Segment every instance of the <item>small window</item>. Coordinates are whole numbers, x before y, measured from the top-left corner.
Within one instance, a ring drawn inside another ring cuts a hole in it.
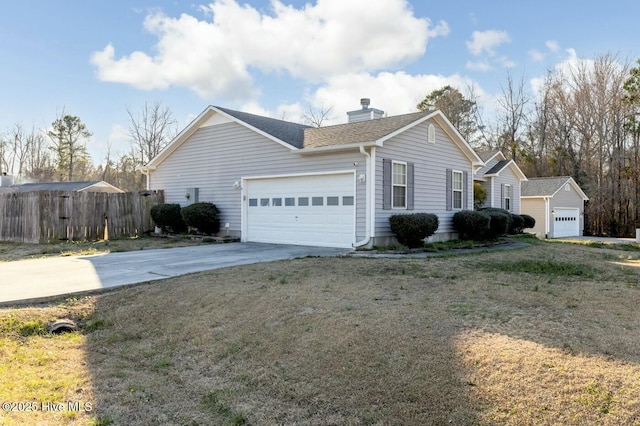
[[[354,197],[352,196],[343,196],[342,199],[342,205],[345,206],[353,206],[354,204]]]
[[[338,206],[339,204],[339,197],[337,196],[328,196],[327,199],[327,206]]]
[[[504,208],[509,211],[511,210],[512,189],[511,185],[505,185],[504,188]]]
[[[299,197],[298,200],[298,206],[307,206],[309,205],[309,201],[308,197]]]
[[[277,207],[282,206],[282,198],[273,198],[272,201],[272,206],[276,206]]]
[[[458,171],[452,171],[452,205],[453,209],[458,209],[458,210],[463,208],[463,173]]]
[[[323,197],[312,197],[312,205],[315,206],[322,206],[323,204]]]
[[[407,163],[392,162],[392,208],[406,208],[407,178]]]
[[[256,207],[258,204],[258,200],[255,198],[250,198],[249,201],[249,206],[252,207]]]
[[[428,129],[428,142],[432,144],[435,144],[436,140],[436,134],[435,127],[433,124],[429,124]]]
[[[269,206],[269,198],[261,198],[260,201],[260,206],[264,207]]]
[[[287,197],[286,199],[285,197],[285,206],[295,206],[295,198],[291,197]]]

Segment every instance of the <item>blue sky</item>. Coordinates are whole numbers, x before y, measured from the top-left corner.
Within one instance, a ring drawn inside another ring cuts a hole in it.
[[[161,101],[173,111],[181,129],[208,105],[218,105],[300,122],[308,109],[331,108],[330,124],[346,121],[346,111],[359,108],[360,97],[371,97],[373,106],[393,115],[415,111],[416,103],[431,91],[449,83],[463,91],[472,85],[486,111],[490,113],[508,73],[526,80],[528,90],[549,69],[611,53],[634,63],[640,56],[640,36],[636,33],[640,2],[617,0],[592,6],[580,1],[474,1],[378,0],[252,1],[218,0],[212,2],[79,0],[24,0],[4,4],[0,20],[0,133],[17,123],[46,128],[62,110],[80,117],[94,134],[87,145],[95,164],[103,161],[108,141],[115,153],[128,151],[126,106],[137,112],[145,102]]]

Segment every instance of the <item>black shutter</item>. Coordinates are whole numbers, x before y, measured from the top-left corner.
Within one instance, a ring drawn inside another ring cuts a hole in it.
[[[407,166],[407,210],[414,210],[414,163],[408,163]]]
[[[391,159],[383,159],[383,210],[391,210],[392,192],[392,163]]]
[[[505,206],[505,185],[503,184],[501,184],[501,208],[504,208]]]
[[[451,212],[452,208],[452,169],[446,169],[446,210]]]
[[[469,187],[468,176],[468,172],[464,171],[466,172],[463,172],[463,207],[466,211],[468,208],[468,191]]]

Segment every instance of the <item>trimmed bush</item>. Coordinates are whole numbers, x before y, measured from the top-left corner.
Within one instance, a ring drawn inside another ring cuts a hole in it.
[[[413,214],[404,214],[392,215],[389,219],[391,230],[395,235],[399,243],[410,248],[422,247],[424,244],[424,239],[434,234],[439,225],[438,215],[426,213],[415,213]]]
[[[206,202],[198,202],[185,207],[181,210],[182,217],[186,225],[198,229],[198,231],[208,235],[212,235],[218,232],[220,227],[219,214],[219,210],[214,204]]]
[[[491,219],[489,232],[486,234],[487,238],[494,239],[500,236],[508,233],[511,225],[511,214],[508,210],[500,208],[495,208],[489,207],[480,209],[480,211],[484,212],[490,215]]]
[[[521,217],[523,218],[524,222],[524,224],[523,229],[527,229],[534,228],[536,223],[535,218],[534,218],[531,216],[526,214],[522,214]]]
[[[453,223],[456,230],[459,234],[461,239],[481,240],[485,237],[489,230],[491,217],[486,213],[479,211],[462,210],[456,213],[453,217]]]
[[[159,204],[151,208],[150,212],[153,222],[165,232],[181,233],[186,231],[187,227],[182,218],[180,204]]]
[[[509,234],[520,234],[523,232],[524,226],[524,220],[522,216],[520,215],[515,214],[511,214],[510,217]]]

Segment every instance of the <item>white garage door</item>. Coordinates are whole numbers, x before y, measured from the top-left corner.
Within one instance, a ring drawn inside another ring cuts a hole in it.
[[[554,238],[574,236],[579,236],[579,210],[574,208],[555,208],[553,217],[554,223],[554,232],[553,234]]]
[[[355,213],[354,174],[342,174],[320,175],[298,177],[255,179],[246,181],[246,236],[245,241],[335,247],[351,247],[355,239]]]

